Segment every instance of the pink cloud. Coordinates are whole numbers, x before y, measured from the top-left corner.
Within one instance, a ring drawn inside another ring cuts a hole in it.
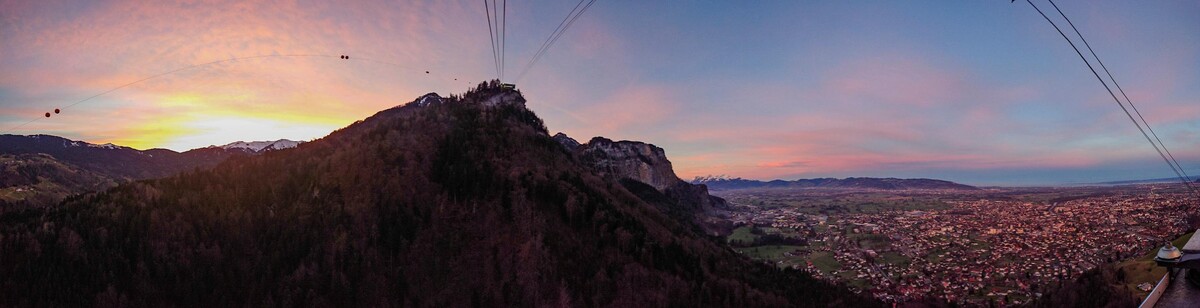
[[[1020,166],[1077,166],[1155,154],[1139,143],[1141,138],[1107,96],[1093,87],[1066,95],[1043,79],[1010,83],[984,79],[990,75],[896,37],[896,49],[880,50],[865,58],[829,58],[834,64],[781,69],[805,78],[754,79],[694,78],[690,80],[659,80],[638,60],[655,59],[657,49],[636,46],[639,38],[619,35],[619,27],[589,12],[521,83],[533,109],[545,118],[551,129],[565,131],[582,140],[596,135],[647,141],[665,147],[681,175],[720,174],[759,177],[773,177],[929,167],[962,168],[1008,168]],[[315,58],[245,60],[186,71],[111,93],[51,121],[39,121],[19,133],[60,132],[75,139],[96,140],[139,129],[135,124],[196,113],[238,112],[291,119],[310,114],[347,123],[428,92],[453,93],[494,75],[483,13],[478,3],[457,1],[324,3],[232,1],[121,1],[78,3],[47,1],[0,1],[0,82],[19,102],[1,102],[0,115],[20,120],[128,82],[178,67],[236,56],[299,53],[349,55],[378,62]],[[1197,62],[1195,43],[1171,41],[1114,69],[1146,117],[1180,155],[1198,156],[1194,124],[1200,113],[1188,77]],[[509,76],[521,67],[557,20],[540,18],[513,18],[534,46],[509,50]],[[1012,115],[1019,106],[1053,100],[1058,112],[1073,115],[1089,112],[1086,121],[1059,124],[1063,117],[1031,120]],[[203,107],[179,104],[173,100],[187,94],[203,96]],[[1034,37],[1062,44],[1039,23]],[[1127,31],[1130,24],[1095,31]],[[562,8],[564,15],[573,3],[553,3]],[[664,59],[693,59],[673,53]]]
[[[585,130],[594,131],[595,135],[614,136],[630,130],[642,128],[663,122],[677,111],[680,105],[670,92],[664,88],[644,85],[632,85],[621,89],[617,89],[615,93],[603,99],[584,108],[582,113],[593,119]]]
[[[1089,121],[1090,127],[1045,131],[1026,126],[1003,110],[1044,96],[1047,90],[1028,85],[1005,87],[984,84],[965,71],[944,69],[920,57],[901,55],[883,56],[836,66],[813,86],[797,88],[793,85],[756,85],[742,95],[769,102],[790,102],[796,106],[776,103],[770,107],[787,111],[749,117],[736,114],[713,115],[701,121],[706,125],[673,132],[671,138],[692,144],[721,144],[715,159],[686,160],[676,164],[676,169],[687,176],[711,174],[729,174],[763,179],[809,175],[870,173],[885,170],[924,170],[928,169],[991,170],[1012,168],[1063,167],[1088,167],[1115,159],[1129,159],[1144,154],[1121,143],[1095,142],[1086,138],[1113,130],[1115,121]]]
[[[877,57],[866,58],[844,63],[826,74],[823,88],[825,97],[835,102],[844,104],[866,102],[899,104],[915,107],[928,107],[956,102],[964,98],[961,89],[966,86],[964,82],[965,76],[961,73],[936,67],[928,63],[921,57],[902,55],[884,54]]]
[[[432,89],[443,93],[460,92],[487,75],[483,50],[461,47],[488,41],[477,25],[455,17],[475,14],[474,8],[458,2],[397,3],[382,1],[360,2],[353,5],[323,3],[224,1],[179,2],[114,1],[90,3],[62,3],[4,2],[0,8],[0,37],[4,37],[0,60],[0,83],[11,89],[20,89],[21,103],[0,109],[0,113],[19,119],[28,119],[31,111],[52,109],[142,78],[189,65],[244,56],[280,54],[329,54],[328,58],[269,58],[234,61],[183,71],[121,89],[65,111],[71,114],[104,112],[108,117],[78,117],[68,124],[56,117],[41,126],[35,124],[15,133],[42,133],[44,127],[56,127],[68,137],[86,140],[105,138],[87,127],[134,125],[148,120],[140,114],[186,115],[196,109],[155,107],[171,97],[186,93],[206,95],[204,111],[233,110],[289,117],[310,114],[334,117],[349,123],[384,108],[400,104]],[[117,103],[115,111],[135,107],[146,112],[111,112],[95,109]],[[338,61],[335,55],[352,54],[357,61]]]

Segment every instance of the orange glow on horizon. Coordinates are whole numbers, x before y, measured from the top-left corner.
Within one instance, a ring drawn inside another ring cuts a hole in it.
[[[127,125],[115,126],[106,135],[120,137],[99,139],[93,142],[112,143],[138,149],[165,148],[181,151],[215,145],[222,145],[233,141],[272,140],[284,138],[295,140],[312,140],[323,136],[358,119],[357,115],[347,114],[338,108],[342,103],[327,97],[292,97],[279,104],[256,103],[260,93],[248,91],[231,94],[217,91],[213,94],[203,94],[192,92],[180,92],[163,95],[161,99],[152,99],[145,110],[152,110],[140,119],[136,119]],[[290,108],[286,106],[300,106],[300,108]]]

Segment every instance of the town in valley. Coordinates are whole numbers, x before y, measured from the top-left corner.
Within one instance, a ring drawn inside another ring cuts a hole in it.
[[[1100,265],[1135,258],[1121,263],[1122,277],[1132,290],[1143,296],[1164,270],[1153,266],[1149,257],[1157,248],[1195,228],[1197,217],[1182,214],[1196,211],[1191,195],[1178,184],[1147,184],[1143,185],[1035,188],[929,189],[891,190],[869,189],[773,188],[717,190],[712,193],[728,199],[731,211],[719,213],[731,223],[732,232],[725,239],[736,250],[757,260],[809,272],[819,278],[842,284],[885,301],[901,303],[916,300],[935,300],[974,305],[1017,305],[1028,302]]]

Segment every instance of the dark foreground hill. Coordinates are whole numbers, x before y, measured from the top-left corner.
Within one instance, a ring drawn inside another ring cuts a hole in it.
[[[6,306],[500,306],[875,306],[879,303],[796,272],[753,262],[697,233],[689,221],[673,218],[656,205],[675,201],[646,184],[636,196],[621,182],[601,176],[549,136],[541,120],[524,107],[524,97],[491,81],[461,96],[442,98],[430,93],[405,106],[389,109],[313,142],[252,157],[235,157],[213,168],[161,179],[124,184],[102,193],[70,198],[60,206],[0,214],[0,303]]]
[[[820,178],[808,179],[763,181],[738,178],[714,177],[697,177],[691,182],[695,184],[703,184],[714,190],[748,189],[753,188],[817,188],[850,189],[904,190],[913,189],[946,190],[977,190],[980,188],[943,180],[929,179],[868,178],[864,177],[854,177],[841,179],[833,178]]]

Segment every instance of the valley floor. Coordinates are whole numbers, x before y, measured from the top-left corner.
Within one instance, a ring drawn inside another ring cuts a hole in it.
[[[1098,266],[1152,253],[1158,247],[1194,227],[1194,220],[1180,214],[1196,212],[1187,195],[1170,184],[1112,187],[1050,188],[992,188],[979,191],[943,190],[899,191],[867,190],[768,189],[719,191],[713,193],[728,199],[735,209],[729,218],[738,226],[726,239],[738,251],[753,258],[780,266],[806,270],[821,278],[842,283],[886,301],[939,300],[972,305],[1017,305],[1026,303]],[[1146,282],[1153,284],[1163,271],[1142,258],[1120,262],[1121,278],[1136,296],[1146,295],[1137,285]]]

